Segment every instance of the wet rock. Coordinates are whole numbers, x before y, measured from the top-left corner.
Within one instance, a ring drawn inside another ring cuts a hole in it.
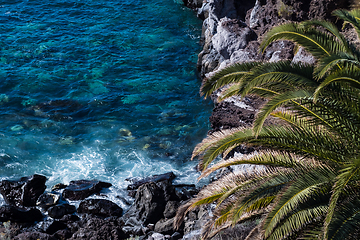
[[[63,217],[63,216],[68,214],[72,214],[76,212],[76,207],[72,205],[66,204],[63,204],[59,205],[53,206],[48,209],[48,215],[53,218],[55,219],[59,219]]]
[[[44,209],[47,209],[52,206],[57,204],[60,198],[60,196],[59,194],[47,193],[43,193],[38,199],[36,203],[37,206],[39,206]]]
[[[103,188],[107,188],[113,185],[111,183],[103,182],[95,180],[78,180],[76,181],[71,181],[69,185],[64,190],[62,194],[65,199],[74,200],[82,200],[92,195],[92,194],[99,193]]]
[[[57,240],[56,238],[48,234],[39,232],[25,232],[18,235],[13,239],[16,240],[48,240]]]
[[[83,239],[96,240],[122,239],[126,239],[127,237],[121,229],[121,227],[118,222],[112,219],[108,219],[106,220],[96,217],[92,215],[87,215],[83,217],[81,221],[80,221],[78,230],[74,233],[70,239],[73,240]]]
[[[141,179],[141,180],[130,179],[126,179],[127,181],[131,181],[132,183],[128,185],[127,190],[134,190],[146,183],[153,182],[158,182],[166,180],[172,180],[176,177],[173,172],[169,172],[167,173],[162,174],[158,175],[155,175]]]
[[[42,214],[38,209],[34,208],[27,209],[23,209],[13,206],[9,205],[5,205],[0,207],[0,222],[12,221],[17,222],[32,222],[39,221],[43,219],[43,215]]]
[[[23,177],[18,180],[4,180],[0,182],[0,193],[2,194],[5,201],[8,204],[21,207],[22,206],[28,207],[36,205],[36,201],[40,195],[44,192],[46,188],[45,184],[46,180],[45,176],[35,174],[31,176],[27,177]]]
[[[50,189],[53,191],[55,191],[63,189],[67,187],[68,185],[61,183],[59,183],[55,185]]]
[[[81,202],[78,208],[78,213],[87,213],[96,215],[104,217],[117,216],[121,216],[123,211],[118,205],[108,200],[104,199],[88,199]]]

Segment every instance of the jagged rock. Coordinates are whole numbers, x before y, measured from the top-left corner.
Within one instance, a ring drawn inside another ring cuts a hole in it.
[[[162,174],[158,175],[154,175],[149,177],[144,178],[140,180],[126,179],[127,181],[131,181],[132,183],[128,185],[127,190],[133,190],[137,189],[142,185],[146,183],[153,182],[158,182],[166,180],[172,180],[176,177],[173,172],[169,172],[167,173]]]
[[[9,205],[5,205],[0,207],[0,222],[12,221],[17,222],[32,222],[39,221],[43,219],[43,215],[42,214],[38,209],[34,208],[27,209],[23,209],[13,206]]]
[[[85,239],[94,240],[125,239],[127,237],[121,229],[121,227],[117,221],[110,219],[105,220],[95,216],[91,215],[85,215],[82,219],[79,224],[78,230],[74,233],[70,239],[72,240]]]
[[[53,218],[55,219],[59,219],[63,217],[63,216],[67,214],[71,214],[76,212],[76,207],[72,205],[66,204],[67,203],[59,205],[58,205],[50,207],[48,210],[48,215]]]
[[[87,213],[96,215],[104,217],[117,216],[121,216],[123,211],[118,205],[108,200],[104,199],[89,199],[82,201],[79,206],[77,212],[80,213]]]
[[[155,225],[154,231],[163,234],[171,234],[175,232],[173,225],[174,223],[174,218],[169,218],[171,219],[162,219],[158,221]]]
[[[249,41],[253,39],[255,36],[253,32],[250,28],[246,27],[245,23],[238,20],[230,19],[226,18],[222,18],[219,23],[217,27],[217,33],[212,37],[212,41],[214,49],[222,55],[225,59],[229,59],[232,54],[236,51],[240,49],[244,49],[247,45]]]
[[[0,182],[0,193],[2,194],[5,201],[8,204],[21,207],[22,206],[27,207],[36,205],[36,201],[40,195],[44,192],[46,188],[45,184],[46,180],[45,176],[35,174],[31,176],[27,177],[23,177],[18,180],[4,180]]]
[[[123,229],[126,233],[139,235],[144,227],[145,226],[150,223],[155,223],[163,217],[163,212],[165,208],[165,196],[164,189],[166,189],[165,184],[159,187],[158,184],[151,182],[140,186],[136,193],[135,200],[133,204],[130,208],[124,215],[122,218],[125,223]],[[162,181],[170,185],[172,184],[167,181]]]
[[[163,213],[164,217],[167,218],[171,218],[175,216],[177,210],[180,205],[181,204],[177,201],[168,201],[166,204],[165,209]]]
[[[16,240],[40,240],[38,239],[45,240],[56,240],[58,239],[48,234],[39,232],[25,232],[18,235],[13,239]]]
[[[59,199],[60,199],[60,195],[59,194],[47,193],[43,193],[38,199],[36,203],[36,205],[42,207],[40,208],[46,209],[58,203]]]
[[[71,181],[69,185],[64,190],[62,194],[65,199],[74,200],[82,200],[92,195],[92,194],[99,193],[103,188],[107,188],[113,185],[111,183],[103,182],[95,180],[78,180],[76,181]]]

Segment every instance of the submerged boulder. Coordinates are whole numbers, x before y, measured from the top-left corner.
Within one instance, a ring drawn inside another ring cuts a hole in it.
[[[45,183],[47,178],[44,176],[35,174],[35,175],[20,178],[19,180],[4,180],[0,182],[0,191],[6,203],[10,205],[22,207],[22,206],[26,207],[35,206],[37,200],[41,194],[45,191],[46,187]]]

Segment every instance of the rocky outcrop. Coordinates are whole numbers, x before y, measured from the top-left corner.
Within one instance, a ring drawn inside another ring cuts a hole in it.
[[[180,239],[183,235],[183,227],[177,230],[173,228],[175,214],[182,201],[186,201],[198,192],[194,185],[181,184],[173,186],[172,181],[176,176],[171,172],[152,176],[146,178],[133,180],[129,187],[129,194],[135,192],[135,201],[123,216],[122,208],[110,200],[94,198],[93,194],[97,194],[102,188],[111,186],[111,184],[93,180],[79,180],[73,181],[64,189],[54,187],[52,192],[41,193],[45,190],[42,184],[30,188],[38,197],[33,199],[39,209],[32,207],[25,207],[17,203],[20,207],[14,205],[5,205],[0,207],[0,231],[5,239],[94,239],[98,240],[117,239],[125,239],[131,236],[141,236],[141,239]],[[3,185],[7,188],[5,197],[19,189],[19,184],[23,186],[34,176],[21,178],[21,181],[15,181],[3,180]],[[36,179],[47,179],[43,176],[36,175]],[[73,205],[66,199],[70,199],[78,203]],[[101,196],[106,198],[106,193]],[[83,200],[73,200],[87,198]]]
[[[302,21],[315,18],[326,19],[332,19],[331,11],[340,8],[346,8],[350,5],[348,0],[342,0],[338,1],[332,0],[307,0],[303,1],[293,0],[251,0],[247,1],[221,0],[205,0],[201,7],[196,8],[197,13],[199,18],[203,19],[202,36],[203,50],[199,53],[197,66],[202,79],[212,75],[217,71],[227,66],[237,62],[290,60],[295,63],[302,62],[313,64],[315,59],[301,48],[294,56],[294,46],[291,42],[285,41],[279,41],[270,45],[263,53],[259,52],[259,46],[262,38],[265,33],[274,26],[289,21]],[[259,100],[254,99],[248,100],[233,99],[230,101],[219,103],[216,102],[216,96],[214,96],[215,107],[210,119],[212,131],[250,125],[253,120],[258,108],[249,108],[248,105],[254,100],[256,105]]]
[[[36,201],[41,194],[43,193],[46,188],[45,184],[46,180],[46,176],[37,175],[33,175],[28,177],[23,177],[18,180],[4,180],[0,182],[0,191],[6,203],[10,205],[24,207],[36,206]]]

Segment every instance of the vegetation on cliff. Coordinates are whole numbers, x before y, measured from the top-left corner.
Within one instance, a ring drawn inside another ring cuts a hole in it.
[[[360,235],[358,229],[360,217],[359,181],[360,177],[360,94],[360,51],[338,29],[334,24],[326,21],[312,20],[299,23],[289,23],[274,28],[266,34],[261,45],[262,51],[273,42],[281,39],[290,40],[303,47],[316,58],[315,66],[285,61],[261,63],[257,62],[236,64],[220,71],[203,83],[201,92],[207,97],[221,87],[219,101],[235,95],[245,96],[250,94],[266,98],[267,102],[258,113],[252,129],[233,129],[214,133],[198,144],[193,153],[193,157],[200,157],[201,178],[219,169],[235,165],[251,164],[259,166],[254,171],[246,173],[232,173],[205,187],[196,197],[179,209],[176,223],[180,223],[186,213],[200,205],[216,202],[213,220],[204,226],[203,237],[209,238],[219,231],[235,224],[260,218],[260,223],[250,234],[248,238],[252,239],[255,234],[262,239],[358,239]],[[333,14],[352,26],[360,37],[360,10],[336,10]],[[256,146],[256,152],[251,155],[225,159],[229,152],[240,145]],[[282,124],[264,124],[269,117],[278,119]],[[219,162],[211,164],[219,156],[223,156]]]

